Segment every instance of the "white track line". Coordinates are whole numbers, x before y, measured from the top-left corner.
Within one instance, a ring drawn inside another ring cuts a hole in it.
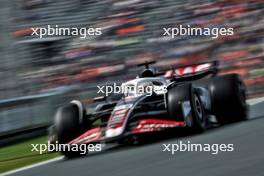
[[[261,98],[250,99],[246,101],[251,105],[254,105],[259,103],[264,102],[264,97],[259,97]]]
[[[31,165],[20,168],[13,170],[0,174],[0,176],[5,176],[17,173],[18,172],[30,169],[36,167],[44,165],[50,163],[58,161],[63,159],[65,157],[61,156],[59,157],[57,157],[53,159],[48,160],[41,162]]]

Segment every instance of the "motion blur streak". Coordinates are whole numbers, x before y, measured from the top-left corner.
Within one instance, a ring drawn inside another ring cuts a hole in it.
[[[97,1],[77,0],[73,1],[53,0],[40,0],[11,1],[5,0],[1,10],[2,17],[1,22],[5,27],[0,30],[2,44],[5,49],[1,54],[1,69],[1,80],[6,83],[1,85],[1,98],[7,98],[35,94],[52,90],[60,90],[66,87],[71,89],[73,85],[80,91],[71,91],[67,96],[73,95],[82,98],[83,94],[94,95],[89,88],[94,86],[98,83],[128,79],[138,71],[133,66],[145,60],[159,60],[160,68],[178,64],[184,64],[213,59],[219,59],[225,73],[235,72],[241,74],[249,87],[249,95],[254,97],[263,95],[264,78],[263,71],[259,70],[263,65],[263,10],[264,2],[257,0],[230,1],[224,0],[206,1],[208,0],[176,1],[172,0],[126,1],[113,0],[107,1]],[[31,27],[44,27],[48,25],[60,25],[60,27],[73,28],[89,27],[102,28],[102,36],[89,37],[82,39],[76,36],[43,36],[42,40],[31,36]],[[163,36],[163,28],[173,28],[179,25],[189,25],[200,28],[234,28],[234,36],[223,36],[213,40],[210,36],[189,37],[185,36],[178,36],[173,39]],[[4,10],[5,6],[9,11],[15,12],[11,15]],[[9,37],[8,33],[15,37]]]

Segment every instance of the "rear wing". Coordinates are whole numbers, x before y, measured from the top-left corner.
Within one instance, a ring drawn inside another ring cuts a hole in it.
[[[216,60],[212,61],[204,62],[194,64],[186,65],[179,66],[163,72],[163,76],[168,79],[172,79],[181,80],[181,79],[186,80],[200,79],[206,76],[210,75],[214,76],[217,75],[217,74],[219,70],[219,62]]]

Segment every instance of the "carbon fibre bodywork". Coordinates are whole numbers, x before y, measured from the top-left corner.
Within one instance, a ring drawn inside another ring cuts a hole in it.
[[[91,143],[103,141],[109,142],[118,140],[125,137],[136,134],[143,133],[154,132],[177,127],[183,127],[186,125],[184,121],[177,121],[177,117],[171,117],[169,116],[165,106],[164,95],[155,95],[151,96],[127,97],[121,99],[116,105],[95,113],[87,116],[86,118],[90,119],[90,129],[89,129],[75,139],[69,142],[70,144],[77,143],[77,144],[84,143]],[[100,125],[94,125],[98,120],[102,120]]]

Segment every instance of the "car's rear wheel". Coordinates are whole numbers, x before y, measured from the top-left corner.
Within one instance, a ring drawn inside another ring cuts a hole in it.
[[[228,74],[230,75],[225,75],[214,78],[213,79],[209,87],[212,99],[212,111],[220,124],[225,124],[240,121],[246,120],[247,119],[248,107],[246,101],[246,88],[239,75],[235,74]]]
[[[203,132],[206,128],[206,123],[204,108],[198,93],[196,89],[192,87],[192,83],[185,83],[187,84],[177,85],[173,87],[168,90],[167,99],[167,108],[169,116],[175,120],[180,121],[185,121],[186,125],[190,127],[193,132],[198,133]]]
[[[83,116],[85,115],[85,111],[81,108],[80,107],[81,104],[78,105],[74,103],[69,103],[69,104],[63,107],[59,108],[56,114],[55,121],[58,143],[61,144],[66,144],[68,143],[80,135],[83,131]],[[66,150],[60,152],[64,155],[69,158],[76,157],[81,155],[80,151],[75,151],[77,150],[72,151],[70,147],[66,147]]]

